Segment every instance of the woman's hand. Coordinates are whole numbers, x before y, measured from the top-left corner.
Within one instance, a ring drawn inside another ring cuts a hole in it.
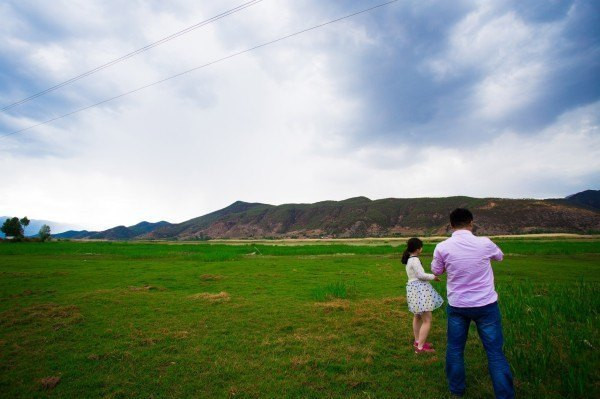
[[[439,277],[440,276],[435,276],[434,279],[434,281],[441,281]]]

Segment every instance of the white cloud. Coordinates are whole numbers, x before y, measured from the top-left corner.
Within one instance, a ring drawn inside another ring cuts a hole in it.
[[[344,94],[347,77],[339,72],[340,54],[332,55],[337,41],[351,43],[350,47],[377,46],[376,34],[367,33],[359,23],[332,26],[186,75],[177,79],[0,142],[0,167],[4,172],[0,202],[0,213],[75,223],[94,230],[146,220],[179,222],[221,208],[236,200],[276,203],[317,201],[363,195],[373,198],[457,195],[496,196],[555,196],[586,182],[577,180],[599,170],[598,103],[572,112],[541,132],[525,137],[509,129],[489,143],[461,150],[417,145],[406,139],[400,146],[373,141],[351,151],[345,129],[361,115],[362,99]],[[234,2],[175,2],[166,7],[163,3],[77,2],[61,20],[65,33],[55,40],[22,40],[17,32],[28,22],[22,14],[20,22],[4,28],[0,49],[6,49],[37,79],[51,85],[238,4]],[[196,31],[56,92],[77,108],[329,18],[309,2],[267,1],[240,13]],[[502,118],[525,104],[515,101],[520,86],[531,84],[527,92],[533,95],[545,70],[539,54],[547,50],[543,42],[528,55],[517,52],[534,32],[512,15],[495,16],[472,14],[456,28],[448,53],[429,64],[440,79],[482,63],[481,70],[485,76],[472,97],[481,118]],[[0,121],[16,130],[36,121],[32,115],[4,116]],[[36,4],[40,17],[52,15],[54,5]],[[531,182],[554,180],[568,181],[560,186],[532,186]],[[49,99],[40,103],[57,113],[66,111]],[[473,45],[461,41],[470,35],[477,37]],[[496,47],[504,47],[507,53],[497,54]],[[565,156],[565,148],[578,156]],[[0,15],[9,13],[3,5]]]
[[[440,147],[413,148],[409,146],[393,149],[377,147],[361,149],[343,160],[343,167],[335,169],[328,177],[334,182],[336,173],[354,176],[344,186],[336,188],[341,192],[353,193],[351,185],[361,181],[360,188],[375,198],[388,197],[405,197],[467,195],[478,197],[534,197],[538,198],[561,197],[579,191],[591,175],[600,176],[600,102],[571,111],[564,115],[553,125],[534,135],[522,135],[509,131],[505,132],[489,142],[479,146],[466,146],[460,149]],[[395,168],[392,157],[396,157]]]
[[[97,108],[27,133],[63,154],[63,160],[53,155],[35,156],[17,147],[23,138],[19,136],[9,139],[9,151],[2,153],[2,168],[18,165],[18,172],[3,180],[6,194],[0,200],[0,209],[13,213],[26,212],[32,216],[77,222],[93,228],[103,228],[122,223],[133,224],[142,219],[179,221],[211,211],[239,199],[281,202],[300,198],[315,176],[311,160],[311,150],[336,124],[336,120],[351,112],[352,103],[334,95],[323,59],[310,56],[308,46],[296,52],[293,46],[272,47],[268,53],[245,55],[120,100],[107,108]],[[94,75],[93,81],[82,83],[86,93],[101,94],[105,83],[113,90],[117,84],[130,88],[180,69],[211,60],[227,53],[227,45],[221,44],[214,32],[206,31],[201,35],[186,37],[182,41],[120,66],[118,70]],[[272,61],[299,66],[285,76],[273,76],[263,64]],[[188,51],[198,36],[210,44],[197,53]],[[84,47],[70,50],[85,59]],[[60,129],[60,140],[53,139]],[[115,32],[114,42],[120,36]]]
[[[451,30],[449,45],[443,54],[428,60],[428,67],[440,82],[464,73],[479,74],[483,77],[474,88],[472,93],[471,104],[473,114],[483,120],[494,121],[506,118],[539,100],[541,90],[549,77],[549,68],[556,67],[551,60],[565,23],[529,25],[513,11],[504,10],[495,3],[482,3]]]

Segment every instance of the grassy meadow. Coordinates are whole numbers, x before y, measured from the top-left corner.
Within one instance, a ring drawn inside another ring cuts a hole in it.
[[[412,348],[411,317],[405,302],[406,273],[400,262],[399,247],[380,241],[363,245],[353,240],[352,244],[311,242],[300,245],[270,245],[266,243],[198,243],[194,244],[93,242],[0,243],[0,397],[7,398],[339,398],[449,398],[444,371],[446,311],[437,309],[430,338],[438,352],[434,355],[415,355]],[[504,326],[506,354],[513,370],[518,398],[600,398],[600,239],[539,238],[497,239],[507,258],[494,266]],[[485,355],[473,325],[466,350],[467,398],[493,398]],[[422,260],[427,270],[434,244],[427,243]],[[445,297],[445,277],[433,286]]]

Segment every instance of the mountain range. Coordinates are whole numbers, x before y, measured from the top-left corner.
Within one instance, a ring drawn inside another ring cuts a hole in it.
[[[122,225],[118,226],[99,232],[89,231],[85,230],[79,231],[70,230],[59,234],[53,234],[53,237],[57,238],[80,239],[91,239],[114,240],[130,240],[138,238],[142,238],[149,233],[158,228],[171,225],[170,223],[163,221],[152,223],[144,221],[135,225],[126,227]]]
[[[577,204],[589,207],[591,208],[600,209],[600,190],[586,190],[585,191],[575,194],[566,197],[566,200],[571,203]]]
[[[118,226],[101,232],[69,231],[52,236],[56,238],[121,240],[200,240],[212,238],[336,238],[423,235],[443,235],[449,233],[448,214],[457,207],[465,207],[471,209],[475,216],[475,226],[479,234],[576,233],[600,233],[600,190],[587,190],[561,199],[518,199],[457,197],[404,199],[392,198],[373,200],[364,197],[357,197],[339,201],[324,201],[311,204],[293,204],[273,205],[238,201],[225,208],[181,223],[173,224],[163,221],[156,223],[142,222],[133,226]]]

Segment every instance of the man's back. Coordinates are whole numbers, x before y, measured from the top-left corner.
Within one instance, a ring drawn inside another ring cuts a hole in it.
[[[468,230],[456,230],[450,238],[438,244],[435,249],[431,268],[434,274],[439,275],[445,271],[447,275],[447,290],[448,302],[451,306],[464,308],[485,306],[496,301],[498,297],[494,287],[494,277],[490,260],[502,260],[504,253],[488,238],[475,236]]]
[[[511,370],[503,352],[503,336],[500,310],[497,301],[498,296],[494,288],[494,277],[490,260],[502,260],[504,254],[490,239],[483,237],[475,237],[471,232],[473,228],[473,215],[468,209],[458,208],[450,213],[450,223],[454,231],[452,237],[438,244],[435,249],[432,264],[432,272],[437,275],[447,272],[447,294],[448,298],[447,315],[447,327],[446,373],[451,394],[463,397],[466,387],[466,382],[464,362],[464,351],[471,322],[475,322],[478,333],[487,355],[490,375],[496,397],[504,399],[514,399],[514,390]]]

